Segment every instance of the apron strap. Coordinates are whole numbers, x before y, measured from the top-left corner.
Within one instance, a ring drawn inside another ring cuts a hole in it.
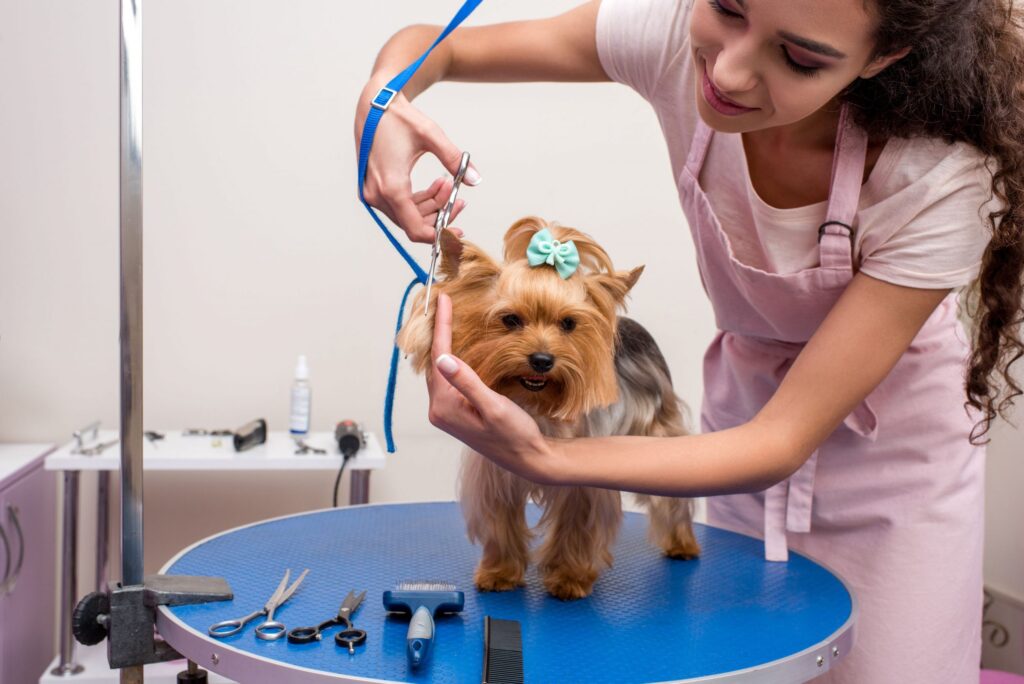
[[[844,104],[841,110],[834,150],[826,221],[818,228],[820,266],[827,268],[854,270],[853,252],[854,226],[861,191],[868,142],[866,132],[854,124],[849,114],[849,105]]]
[[[851,274],[854,267],[853,251],[854,225],[859,202],[867,150],[867,134],[854,124],[849,114],[849,106],[844,104],[841,111],[834,152],[826,221],[820,226],[818,231],[820,266]],[[766,561],[788,561],[787,532],[802,533],[810,532],[815,476],[819,451],[815,450],[803,465],[787,480],[768,489],[765,494],[765,519],[764,528]],[[846,421],[858,433],[873,439],[876,431],[876,422],[870,408],[862,403]]]
[[[765,517],[764,526],[765,556],[767,561],[784,562],[788,560],[787,532],[804,533],[810,532],[814,485],[818,455],[817,449],[806,462],[788,479],[772,486],[765,492]]]

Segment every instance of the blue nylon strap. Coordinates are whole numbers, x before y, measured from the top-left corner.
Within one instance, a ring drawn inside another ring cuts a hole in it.
[[[394,453],[395,449],[392,432],[392,418],[394,395],[397,377],[397,370],[399,358],[399,349],[396,341],[393,347],[385,400],[384,425],[387,453]],[[403,325],[403,315],[409,295],[414,287],[418,284],[418,280],[414,279],[408,285],[402,298],[398,314],[395,333],[396,338]]]
[[[454,17],[425,52],[420,57],[392,79],[374,98],[366,120],[360,140],[358,167],[359,198],[374,221],[413,271],[415,278],[405,290],[398,315],[396,336],[402,325],[403,314],[409,294],[415,284],[426,284],[428,275],[416,262],[387,228],[365,198],[364,193],[365,180],[369,157],[376,129],[388,106],[432,52],[434,48],[456,28],[475,10],[482,0],[466,0]],[[399,351],[396,343],[393,347],[385,400],[384,427],[388,453],[394,453],[395,449],[392,434],[392,415]]]

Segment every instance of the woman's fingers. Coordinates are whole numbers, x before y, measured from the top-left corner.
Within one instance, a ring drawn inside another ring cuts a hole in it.
[[[440,373],[445,381],[459,391],[477,411],[483,413],[485,409],[492,408],[497,395],[487,386],[471,368],[451,354],[452,307],[450,297],[440,293],[436,304],[434,337],[432,351],[434,362],[434,373]]]
[[[425,127],[426,133],[423,138],[427,150],[432,153],[453,176],[457,174],[463,153],[461,149],[449,140],[440,127],[435,124]],[[471,161],[464,177],[465,183],[471,186],[479,185],[483,180]]]

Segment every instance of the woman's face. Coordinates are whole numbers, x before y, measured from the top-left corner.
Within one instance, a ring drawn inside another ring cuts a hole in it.
[[[855,79],[874,76],[899,56],[871,60],[875,19],[868,13],[864,0],[695,0],[690,31],[696,74],[698,110],[706,123],[714,129],[725,132],[743,132],[787,125],[803,120],[823,107]]]

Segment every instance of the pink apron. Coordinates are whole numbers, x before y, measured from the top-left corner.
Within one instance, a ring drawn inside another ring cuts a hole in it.
[[[764,538],[767,561],[786,561],[790,547],[823,562],[846,580],[855,594],[858,610],[854,651],[818,681],[848,684],[977,684],[981,642],[984,449],[972,446],[967,438],[977,416],[964,412],[963,375],[970,349],[956,315],[957,297],[953,293],[940,304],[888,377],[858,406],[792,477],[762,492],[708,498],[709,523]],[[852,245],[867,146],[865,132],[850,123],[843,108],[836,142],[826,222],[819,228],[820,266],[789,274],[767,272],[738,262],[698,180],[714,132],[699,119],[687,163],[679,181],[682,203],[696,244],[699,269],[720,329],[705,356],[702,430],[707,433],[748,422],[773,394],[792,363],[855,275]]]

